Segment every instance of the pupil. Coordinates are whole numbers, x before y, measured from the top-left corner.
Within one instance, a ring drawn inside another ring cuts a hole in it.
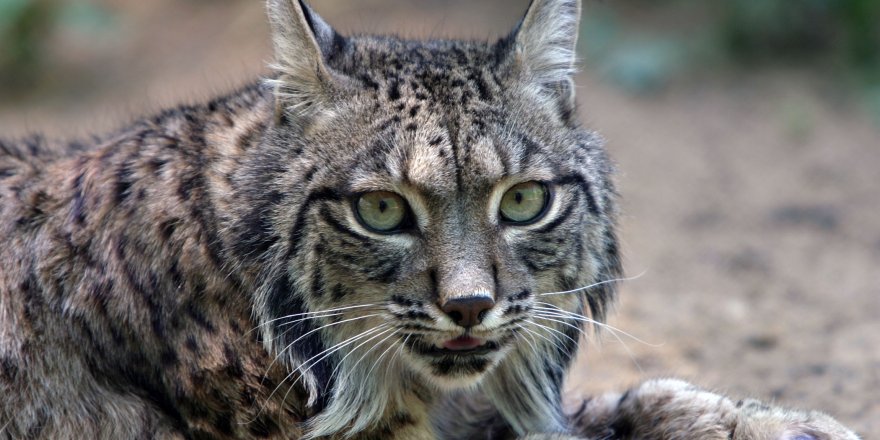
[[[518,204],[522,203],[523,197],[522,193],[518,191],[517,190],[514,197],[517,204]]]
[[[380,200],[378,206],[380,213],[384,213],[388,207],[387,202],[384,200]]]

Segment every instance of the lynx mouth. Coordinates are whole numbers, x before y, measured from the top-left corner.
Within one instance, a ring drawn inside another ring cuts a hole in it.
[[[463,335],[456,338],[448,340],[437,345],[438,348],[454,351],[468,351],[473,350],[486,344],[486,340],[465,335]]]
[[[501,346],[498,342],[467,336],[461,336],[456,338],[432,344],[414,344],[413,349],[420,354],[432,357],[447,356],[461,357],[487,355],[498,351]]]
[[[512,338],[507,334],[497,339],[478,338],[470,335],[462,335],[457,337],[449,338],[438,341],[432,339],[426,340],[422,338],[411,338],[407,344],[418,363],[424,366],[430,380],[444,388],[453,389],[458,389],[472,385],[481,378],[501,360],[511,345]]]

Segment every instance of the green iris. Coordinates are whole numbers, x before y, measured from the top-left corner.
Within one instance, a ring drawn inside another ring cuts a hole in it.
[[[515,185],[508,190],[502,197],[499,208],[500,214],[503,220],[514,223],[526,223],[534,221],[544,213],[549,197],[549,193],[545,185],[539,182],[534,181],[530,181]]]
[[[399,228],[407,218],[407,205],[404,199],[399,195],[391,192],[383,191],[376,191],[362,194],[357,202],[356,207],[358,216],[362,223],[369,228],[381,232],[388,232]]]

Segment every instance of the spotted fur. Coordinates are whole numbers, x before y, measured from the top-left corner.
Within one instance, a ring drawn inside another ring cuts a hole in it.
[[[589,404],[573,418],[561,409],[562,380],[577,349],[584,317],[602,321],[614,296],[614,283],[621,271],[615,227],[616,205],[610,165],[599,137],[576,122],[572,80],[579,1],[535,0],[513,33],[497,42],[417,41],[378,36],[343,37],[299,0],[268,0],[276,57],[270,77],[203,105],[175,108],[90,142],[55,145],[38,138],[0,145],[0,229],[7,242],[0,250],[0,436],[12,438],[496,438],[570,438],[574,428],[585,435],[633,422],[635,431],[654,414],[676,414],[679,439],[692,433],[666,401],[646,392],[606,405]],[[382,190],[401,194],[412,209],[412,225],[397,234],[381,234],[363,226],[352,208],[360,193]],[[504,191],[524,181],[541,181],[552,193],[545,216],[530,225],[505,225],[497,211]],[[445,302],[477,295],[492,297],[494,304],[478,325],[465,330],[441,309]],[[457,354],[437,347],[465,333],[487,342],[475,354]],[[738,408],[705,413],[724,420]],[[694,408],[705,408],[700,399],[683,399]],[[689,387],[670,394],[692,397]]]

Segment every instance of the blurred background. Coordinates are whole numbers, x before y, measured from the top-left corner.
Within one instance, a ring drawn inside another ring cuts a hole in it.
[[[680,376],[737,396],[758,396],[787,405],[823,409],[867,435],[880,432],[880,107],[880,0],[728,0],[720,3],[691,0],[585,0],[579,48],[583,73],[577,78],[582,121],[605,136],[620,170],[618,180],[623,201],[622,233],[628,275],[643,275],[623,284],[618,310],[609,323],[643,340],[607,333],[590,341],[569,382],[571,395],[624,388],[646,377]],[[112,130],[139,116],[179,103],[197,102],[265,75],[271,51],[261,0],[0,0],[0,137],[13,138],[39,131],[53,137],[80,137]],[[313,0],[314,8],[343,33],[395,33],[412,37],[496,38],[506,32],[524,12],[528,0],[360,0]]]

